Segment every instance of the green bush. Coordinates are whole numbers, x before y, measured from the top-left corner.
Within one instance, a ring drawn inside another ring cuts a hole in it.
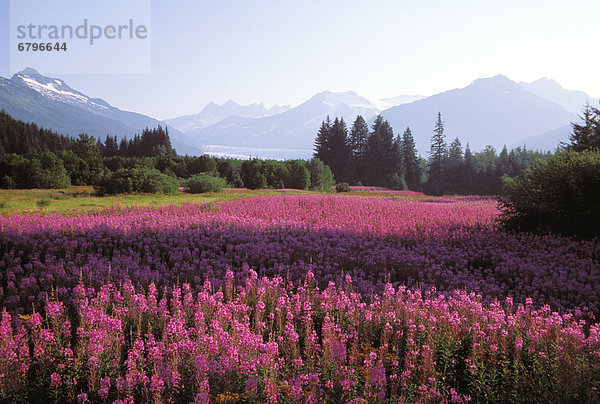
[[[68,188],[71,184],[70,178],[63,164],[63,161],[51,152],[46,152],[32,158],[31,160],[25,160],[13,169],[15,176],[18,180],[8,185],[14,185],[18,188],[41,188],[45,189],[54,188]]]
[[[151,193],[174,194],[178,192],[179,185],[176,179],[162,173],[156,169],[143,167],[137,167],[135,168],[126,168],[120,169],[110,175],[99,181],[95,188],[100,195],[109,194],[134,193]]]
[[[10,176],[5,174],[0,181],[0,188],[7,189],[15,189],[17,184],[15,180]]]
[[[323,164],[321,160],[317,158],[314,158],[306,164],[310,174],[310,189],[317,190],[323,192],[327,192],[331,191],[331,187],[335,184],[332,172],[328,166]]]
[[[191,177],[187,180],[188,192],[193,193],[218,192],[222,191],[226,185],[226,181],[225,179],[204,174],[200,174]]]
[[[342,183],[340,183],[336,184],[336,192],[340,193],[343,192],[351,192],[351,189],[348,183],[344,182]]]
[[[51,200],[47,198],[41,198],[35,203],[40,207],[45,207],[50,205],[51,204]]]
[[[576,235],[584,237],[600,236],[600,151],[564,151],[545,161],[516,179],[505,179],[505,193],[508,198],[501,200],[502,215],[501,220],[507,228],[529,231],[549,231],[569,235]]]

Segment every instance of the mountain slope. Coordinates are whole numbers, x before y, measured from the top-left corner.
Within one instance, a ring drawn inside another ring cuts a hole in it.
[[[107,134],[122,136],[131,136],[142,131],[146,127],[150,128],[165,124],[157,120],[141,114],[121,110],[110,105],[102,99],[92,98],[69,87],[63,80],[43,76],[33,69],[28,68],[17,73],[10,79],[0,78],[0,108],[14,118],[28,122],[33,122],[41,126],[69,136],[76,136],[81,133],[86,133],[103,139]],[[183,140],[185,136],[178,131],[170,129],[171,138],[174,146],[180,153],[188,151],[188,147]]]
[[[560,84],[553,80],[548,78],[542,78],[530,83],[520,82],[519,84],[527,91],[549,101],[556,103],[575,115],[579,115],[586,103],[597,107],[599,100],[591,97],[583,91],[567,90],[563,88]]]
[[[536,136],[566,125],[578,118],[557,104],[528,92],[516,83],[503,76],[499,75],[492,78],[476,80],[465,88],[450,90],[421,100],[391,108],[380,113],[388,120],[396,132],[401,133],[409,125],[415,138],[417,148],[422,155],[427,155],[437,113],[441,112],[446,128],[445,134],[448,144],[457,136],[465,147],[467,142],[474,151],[480,150],[489,144],[499,149],[505,144],[509,145],[531,136]]]
[[[572,125],[565,125],[542,134],[525,138],[518,141],[510,145],[509,148],[524,147],[530,150],[553,151],[559,146],[561,142],[569,143],[569,136],[572,130]]]

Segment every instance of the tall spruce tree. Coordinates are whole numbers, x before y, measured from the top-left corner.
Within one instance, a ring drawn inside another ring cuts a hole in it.
[[[349,137],[348,142],[351,153],[351,163],[353,174],[355,181],[352,182],[359,182],[363,183],[366,182],[365,167],[365,158],[367,151],[368,145],[369,129],[367,123],[361,115],[358,115],[355,120],[352,126]]]
[[[103,149],[103,156],[106,157],[112,157],[118,155],[119,148],[116,135],[113,137],[107,134]]]
[[[331,126],[331,121],[328,115],[324,121],[323,120],[319,130],[316,138],[314,142],[314,157],[319,159],[325,163],[330,160],[330,148]]]
[[[444,132],[445,128],[441,117],[441,113],[439,111],[437,117],[434,129],[434,133],[431,139],[431,144],[429,154],[429,178],[428,183],[429,193],[438,194],[442,192],[442,188],[444,184],[443,171],[443,166],[445,158],[447,154],[447,146],[445,140],[445,136]]]
[[[468,143],[467,143],[465,148],[464,157],[463,169],[461,175],[462,177],[463,189],[460,191],[464,194],[469,194],[474,193],[475,185],[474,187],[475,171],[473,156]]]
[[[365,156],[367,180],[369,185],[382,186],[387,186],[390,178],[396,172],[397,166],[396,154],[394,148],[394,135],[393,130],[388,121],[383,119],[382,115],[378,115],[372,126],[372,130],[367,143],[367,151]]]
[[[579,117],[583,120],[583,124],[575,123],[572,124],[572,133],[569,137],[570,143],[567,148],[577,151],[582,151],[588,149],[600,149],[600,109],[590,106],[588,103],[584,108],[582,115]]]
[[[400,146],[400,155],[404,171],[407,188],[414,191],[420,189],[421,170],[420,169],[414,138],[409,127],[407,127],[403,134]]]
[[[463,149],[460,141],[458,137],[453,140],[448,148],[448,154],[444,166],[444,178],[446,186],[446,192],[453,193],[459,193],[463,185],[462,182],[461,168],[463,163]]]
[[[348,133],[346,125],[343,118],[339,119],[336,117],[332,125],[331,126],[329,140],[328,139],[329,156],[328,160],[323,160],[324,164],[328,165],[333,173],[334,176],[338,182],[345,182],[349,181],[349,164],[351,157],[351,152],[348,146]]]

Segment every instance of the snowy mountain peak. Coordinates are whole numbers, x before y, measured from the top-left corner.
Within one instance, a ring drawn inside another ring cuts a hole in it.
[[[28,67],[23,70],[15,74],[11,79],[12,82],[24,85],[46,97],[60,102],[82,106],[87,108],[107,110],[110,105],[101,99],[92,99],[84,94],[73,89],[60,79],[44,76],[34,69]]]
[[[317,102],[332,106],[338,106],[342,104],[352,107],[358,107],[378,110],[368,99],[358,95],[355,91],[339,92],[324,91],[313,96],[308,102]]]
[[[269,116],[289,110],[289,106],[283,107],[276,105],[267,111],[263,103],[256,103],[248,105],[241,105],[232,100],[229,100],[221,105],[211,102],[204,107],[199,113],[191,115],[182,116],[164,121],[177,129],[185,133],[190,133],[212,125],[234,116],[245,118],[259,118]]]
[[[24,85],[46,97],[58,101],[70,104],[73,104],[93,109],[98,108],[105,110],[112,107],[105,100],[98,98],[92,98],[72,88],[63,80],[42,75],[35,69],[28,67],[14,74],[10,80],[13,83]]]
[[[426,96],[418,95],[400,95],[400,96],[388,98],[378,99],[380,100],[373,101],[373,103],[378,109],[382,111],[398,105],[406,104],[426,98]]]

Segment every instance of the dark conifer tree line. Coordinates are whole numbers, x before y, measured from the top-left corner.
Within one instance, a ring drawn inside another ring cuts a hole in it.
[[[328,190],[334,185],[332,171],[317,158],[308,161],[300,160],[277,161],[256,159],[244,161],[238,159],[220,158],[205,156],[178,156],[172,146],[167,128],[146,129],[130,139],[107,135],[103,141],[82,133],[76,138],[67,137],[28,123],[15,120],[4,112],[0,112],[0,188],[65,188],[71,185],[93,185],[102,193],[151,192],[176,192],[180,185],[186,187],[188,180],[198,182],[198,175],[211,178],[222,178],[229,187],[265,188],[286,188]],[[342,120],[335,125],[341,130],[345,125]],[[339,137],[345,139],[346,134],[340,133]]]
[[[70,137],[63,136],[49,130],[38,127],[36,124],[22,122],[14,119],[2,110],[0,113],[0,156],[13,153],[28,157],[51,151],[55,152],[60,150],[64,150],[70,148],[74,142]]]
[[[377,116],[370,129],[362,116],[357,116],[349,132],[343,119],[334,118],[333,123],[329,117],[322,122],[314,143],[314,155],[330,167],[337,182],[346,182],[352,185],[380,186],[400,190],[408,189],[434,195],[449,194],[469,194],[492,195],[501,194],[503,189],[503,177],[514,177],[535,165],[537,160],[550,158],[551,154],[519,148],[508,151],[505,146],[499,153],[491,146],[487,146],[483,151],[473,153],[468,144],[464,148],[458,137],[447,143],[445,132],[445,124],[439,112],[434,123],[427,160],[418,155],[412,131],[408,126],[401,135],[394,135],[394,130],[382,116]],[[591,116],[589,122],[580,132],[584,134],[595,129]]]

